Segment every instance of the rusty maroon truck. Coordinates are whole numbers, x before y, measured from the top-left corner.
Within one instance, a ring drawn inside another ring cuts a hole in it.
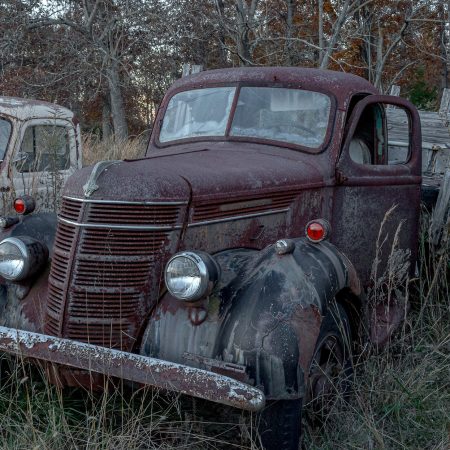
[[[118,377],[259,413],[262,441],[267,449],[297,449],[302,407],[347,387],[351,369],[351,344],[364,327],[375,346],[383,343],[398,323],[398,311],[406,306],[391,298],[389,304],[370,304],[364,292],[373,285],[373,261],[377,261],[377,277],[386,269],[391,242],[407,253],[412,269],[416,264],[421,186],[421,132],[417,110],[405,99],[380,95],[369,82],[349,74],[301,68],[242,68],[207,71],[180,79],[169,89],[160,107],[145,158],[127,161],[103,161],[74,173],[64,188],[57,224],[49,215],[25,214],[33,208],[31,199],[19,199],[20,222],[4,230],[0,248],[0,273],[3,278],[1,305],[0,349],[44,362],[50,380],[66,385],[102,386],[105,376]],[[408,122],[408,145],[390,152],[386,109],[399,107]]]

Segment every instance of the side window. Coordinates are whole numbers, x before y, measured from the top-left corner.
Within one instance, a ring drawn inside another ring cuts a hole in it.
[[[27,172],[56,171],[65,170],[70,167],[70,150],[68,130],[65,126],[41,125],[34,125],[26,128],[22,142],[20,152],[16,159],[16,169],[20,172]]]
[[[11,134],[12,127],[10,122],[6,119],[0,118],[0,160],[3,160],[5,155],[8,144]]]
[[[349,151],[351,159],[358,164],[373,165],[389,165],[406,163],[409,159],[410,153],[410,123],[408,113],[402,108],[379,103],[368,105],[363,112],[359,120],[352,139],[350,143]]]

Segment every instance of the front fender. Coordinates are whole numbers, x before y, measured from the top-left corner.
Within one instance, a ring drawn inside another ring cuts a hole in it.
[[[348,261],[332,244],[325,242],[314,244],[303,238],[295,241],[295,249],[291,254],[278,255],[273,245],[262,251],[254,261],[246,267],[246,273],[238,285],[221,328],[217,354],[227,361],[245,365],[249,369],[251,377],[257,385],[262,385],[268,398],[301,397],[304,393],[304,379],[307,374],[320,330],[322,318],[326,313],[329,304],[342,289],[349,288],[354,284],[353,273]]]
[[[267,398],[298,398],[304,395],[305,379],[319,333],[322,319],[326,312],[329,304],[342,289],[351,289],[355,284],[355,275],[350,263],[332,244],[325,242],[314,244],[303,238],[295,240],[295,249],[291,254],[278,255],[272,245],[261,251],[241,250],[231,250],[214,255],[222,270],[221,281],[209,299],[199,303],[190,305],[176,300],[166,294],[153,313],[143,337],[141,352],[146,355],[177,362],[182,362],[212,370],[227,371],[226,364],[237,372],[239,367],[244,368],[247,375],[247,382],[263,388]]]
[[[0,241],[7,237],[29,236],[45,244],[49,251],[50,255],[52,254],[57,224],[57,215],[54,213],[37,213],[21,217],[19,222],[11,227],[3,230],[0,234]]]

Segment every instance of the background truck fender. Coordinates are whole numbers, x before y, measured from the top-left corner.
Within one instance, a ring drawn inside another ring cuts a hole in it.
[[[49,250],[50,256],[53,252],[53,246],[56,232],[57,222],[57,216],[55,213],[45,212],[40,213],[36,213],[28,215],[22,217],[19,223],[3,231],[0,235],[0,241],[7,237],[29,236],[45,244]]]

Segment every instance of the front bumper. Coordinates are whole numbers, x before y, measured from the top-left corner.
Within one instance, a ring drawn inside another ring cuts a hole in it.
[[[177,392],[242,409],[252,411],[257,411],[263,409],[265,402],[265,397],[262,391],[246,384],[225,376],[204,370],[166,361],[67,339],[0,326],[0,350],[17,355],[95,372],[109,376],[122,378],[139,383]]]

